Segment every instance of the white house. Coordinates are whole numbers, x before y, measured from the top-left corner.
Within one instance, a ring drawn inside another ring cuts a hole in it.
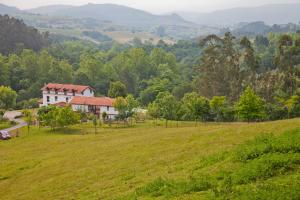
[[[114,100],[114,99],[106,97],[90,97],[80,96],[76,96],[74,97],[73,97],[70,103],[73,109],[78,111],[80,110],[88,113],[92,113],[102,116],[103,111],[104,112],[106,113],[108,118],[113,120],[118,113],[113,106]]]
[[[53,105],[62,106],[71,105],[74,111],[83,111],[89,113],[93,113],[102,116],[102,113],[105,112],[107,113],[108,117],[113,119],[118,113],[113,106],[114,99],[106,97],[94,97],[94,93],[95,93],[93,88],[89,86],[66,84],[49,83],[41,89],[43,96],[41,103],[40,101],[40,106],[44,106]]]

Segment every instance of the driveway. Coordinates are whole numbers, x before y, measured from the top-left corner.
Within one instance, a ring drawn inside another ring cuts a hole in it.
[[[19,111],[6,111],[3,117],[8,119],[9,121],[13,121],[17,123],[18,124],[14,126],[6,129],[2,129],[5,131],[9,131],[8,132],[18,129],[27,125],[27,123],[23,120],[20,118],[16,118],[22,116],[22,113]]]

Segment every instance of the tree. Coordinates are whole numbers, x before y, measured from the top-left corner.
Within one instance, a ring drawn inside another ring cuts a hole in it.
[[[226,97],[224,96],[215,96],[210,100],[209,104],[210,104],[211,111],[212,110],[216,116],[216,121],[221,121],[222,119],[225,106],[226,102]]]
[[[126,88],[126,87],[122,82],[118,81],[114,82],[112,82],[110,83],[110,87],[108,92],[108,96],[112,98],[121,97],[125,97],[127,93]]]
[[[105,112],[102,113],[102,119],[104,123],[107,118],[107,113]]]
[[[261,119],[265,116],[264,103],[262,99],[257,95],[255,93],[251,88],[251,87],[248,86],[245,91],[244,91],[240,97],[240,98],[236,105],[236,110],[238,115],[241,119],[246,120],[249,122],[255,120]]]
[[[95,130],[95,135],[97,132],[97,117],[95,114],[93,117],[93,123]]]
[[[288,118],[290,118],[290,113],[292,112],[296,105],[300,103],[300,97],[298,95],[294,95],[289,98],[289,99],[284,102],[285,107],[287,108],[288,114]]]
[[[0,85],[8,85],[10,84],[9,77],[10,73],[9,75],[9,64],[8,66],[6,59],[8,59],[0,54]]]
[[[160,114],[159,105],[157,103],[153,102],[151,103],[149,103],[148,106],[148,113],[151,117],[155,119],[155,125],[157,125],[157,120],[160,116]]]
[[[61,108],[62,107],[50,106],[47,107],[43,107],[39,109],[38,114],[38,118],[42,126],[50,126],[52,130],[56,131],[56,128],[60,127],[60,128],[75,124],[79,122],[80,120],[80,114],[73,111],[71,107],[69,106]]]
[[[165,28],[163,26],[159,26],[156,30],[156,34],[160,37],[164,37],[166,33],[165,32]]]
[[[66,106],[68,107],[58,108],[58,123],[57,123],[59,127],[67,127],[67,126],[75,124],[79,122],[80,118],[79,114],[73,111],[71,107],[70,106]]]
[[[242,83],[241,70],[239,64],[239,54],[234,47],[234,38],[229,32],[225,34],[224,38],[221,38],[215,35],[210,35],[203,39],[200,43],[202,47],[205,47],[202,53],[200,67],[198,67],[199,75],[195,77],[194,82],[194,87],[197,92],[202,95],[208,98],[212,98],[214,96],[222,96],[227,95],[230,100],[233,101],[238,98],[241,88]]]
[[[40,50],[41,48],[46,46],[48,43],[48,35],[47,31],[45,34],[40,34],[37,30],[37,29],[27,26],[24,22],[18,19],[4,15],[5,16],[0,15],[0,53],[7,55],[12,52],[14,52],[18,51],[20,47],[23,48],[32,49],[36,51]]]
[[[7,109],[12,108],[14,107],[16,103],[17,93],[9,87],[4,86],[0,86],[0,108]]]
[[[113,105],[118,112],[118,118],[125,121],[124,122],[125,124],[127,117],[127,102],[125,98],[123,97],[117,97]]]
[[[25,109],[27,110],[23,110],[24,119],[27,124],[27,129],[29,134],[31,124],[33,123],[34,117],[34,116],[31,110]]]
[[[114,103],[114,105],[115,109],[119,112],[118,117],[122,120],[124,120],[124,124],[125,123],[127,119],[133,117],[134,113],[135,113],[134,110],[136,107],[137,109],[138,103],[134,98],[132,95],[128,95],[126,98],[122,97],[117,97]]]
[[[200,118],[203,121],[205,121],[209,113],[209,104],[208,100],[204,97],[199,96],[197,93],[193,92],[191,93],[186,93],[182,100],[182,109],[184,110],[184,114],[185,118],[194,120],[195,122],[195,126],[196,126]]]
[[[173,95],[168,92],[163,92],[165,93],[159,93],[155,101],[155,102],[158,106],[162,117],[166,120],[165,126],[168,127],[168,121],[176,118],[176,114],[178,103],[176,99]]]
[[[127,116],[130,120],[132,126],[132,118],[135,114],[134,108],[135,110],[139,105],[138,101],[135,99],[134,99],[133,95],[129,94],[126,98],[127,106]]]

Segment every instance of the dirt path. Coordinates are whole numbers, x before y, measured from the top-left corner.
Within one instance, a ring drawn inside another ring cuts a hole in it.
[[[18,124],[14,126],[6,129],[1,130],[1,131],[5,130],[3,131],[8,131],[8,132],[18,129],[27,125],[27,123],[23,120],[20,118],[15,118],[20,116],[23,114],[19,111],[7,111],[6,113],[5,111],[4,117],[10,120],[11,121],[13,121],[17,123]]]

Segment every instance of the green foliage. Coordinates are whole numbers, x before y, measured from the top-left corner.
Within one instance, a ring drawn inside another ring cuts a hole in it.
[[[112,82],[110,83],[110,87],[108,92],[108,96],[112,98],[121,97],[125,97],[127,94],[126,87],[122,82],[118,81],[114,82]]]
[[[50,126],[53,131],[57,128],[61,128],[78,123],[80,119],[80,115],[72,110],[72,108],[68,106],[69,107],[63,107],[50,106],[46,107],[43,107],[39,109],[38,114],[38,119],[40,122],[42,126]]]
[[[182,100],[182,109],[183,109],[185,114],[184,118],[186,119],[190,119],[188,118],[195,120],[196,122],[200,119],[205,122],[209,114],[209,104],[208,100],[204,97],[199,96],[197,93],[193,92],[193,93],[186,93]]]
[[[210,107],[212,111],[216,116],[216,121],[219,121],[223,119],[221,118],[223,118],[226,107],[226,97],[224,96],[215,96],[210,100],[209,105],[210,103]]]
[[[16,100],[17,96],[16,92],[9,87],[4,86],[0,86],[0,108],[6,109],[13,108],[16,103]]]
[[[24,119],[27,124],[28,132],[29,134],[30,128],[30,127],[32,124],[34,120],[34,115],[32,111],[33,110],[31,110],[25,109],[27,110],[23,110]]]
[[[300,134],[300,130],[296,129],[285,133],[279,136],[275,136],[271,134],[261,136],[247,142],[230,151],[219,154],[215,154],[199,161],[199,166],[196,167],[188,178],[184,179],[173,179],[158,178],[151,182],[143,186],[136,189],[133,193],[122,199],[130,198],[135,199],[151,197],[152,198],[172,199],[178,197],[186,197],[195,195],[202,190],[203,194],[207,194],[208,199],[253,199],[253,194],[255,199],[267,199],[270,197],[277,199],[296,199],[299,194],[297,188],[300,184],[298,175],[300,163]],[[200,172],[204,169],[219,168],[221,165],[221,169],[216,172],[209,170],[209,176]],[[224,171],[222,167],[225,163],[229,163],[230,168]],[[286,177],[289,181],[285,181]]]
[[[159,109],[159,112],[162,118],[164,118],[166,121],[166,128],[168,124],[168,120],[172,120],[176,119],[176,112],[179,105],[176,99],[173,95],[168,92],[164,92],[166,93],[159,93],[155,101]]]
[[[159,107],[157,103],[153,102],[154,103],[149,103],[148,106],[147,111],[150,116],[151,117],[155,119],[156,121],[160,116],[160,111]]]
[[[97,91],[97,95],[107,95],[115,98],[119,96],[125,97],[129,92],[137,99],[142,106],[147,107],[149,103],[154,102],[159,93],[169,92],[179,101],[187,94],[193,92],[206,99],[199,100],[193,111],[183,102],[184,106],[177,106],[173,119],[217,121],[235,121],[234,107],[245,85],[251,86],[257,94],[265,100],[267,105],[266,116],[252,116],[253,119],[246,119],[240,115],[241,119],[248,120],[257,120],[262,118],[273,120],[300,116],[300,104],[293,98],[299,94],[299,84],[300,60],[298,59],[300,42],[299,35],[295,34],[269,34],[268,37],[258,36],[253,43],[251,38],[243,37],[239,39],[234,37],[231,33],[227,32],[221,37],[214,35],[210,35],[203,39],[200,46],[196,41],[179,41],[174,44],[169,44],[163,41],[153,44],[149,42],[135,41],[135,45],[112,43],[108,45],[97,45],[87,41],[67,41],[54,44],[38,52],[28,49],[21,48],[14,54],[11,50],[8,56],[0,55],[0,85],[8,86],[17,92],[16,106],[10,105],[16,109],[37,107],[36,99],[41,97],[40,88],[46,83],[53,82],[89,85]],[[214,98],[226,97],[225,105],[216,105],[219,100]],[[212,104],[207,109],[207,100]],[[198,115],[194,115],[197,109]]]
[[[297,104],[299,105],[300,101],[300,97],[298,95],[294,95],[292,96],[287,100],[284,102],[285,107],[286,106],[288,113],[288,118],[290,117],[290,113],[294,110]]]
[[[240,118],[244,120],[251,121],[256,120],[263,119],[265,115],[264,107],[264,103],[262,99],[258,96],[255,93],[251,88],[251,87],[248,86],[241,96],[236,106],[237,113],[239,117]]]
[[[0,27],[1,25],[0,34],[0,53],[7,55],[12,52],[16,52],[21,50],[19,49],[26,48],[33,49],[36,51],[40,50],[40,49],[48,44],[48,33],[43,34],[43,35],[38,32],[37,29],[28,26],[22,21],[18,19],[4,15],[5,16],[0,15]]]
[[[95,130],[95,135],[97,132],[97,128],[98,122],[97,121],[97,117],[95,114],[93,118],[93,123]]]
[[[119,113],[117,117],[122,120],[124,120],[124,121],[129,118],[131,119],[134,115],[135,113],[134,109],[137,108],[139,104],[137,100],[136,101],[132,95],[128,95],[126,98],[122,97],[117,97],[114,103],[114,106],[115,108]]]

